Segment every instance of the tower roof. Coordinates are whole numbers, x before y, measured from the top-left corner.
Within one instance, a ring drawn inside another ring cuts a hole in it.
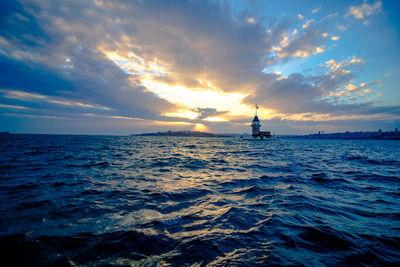
[[[258,115],[254,116],[253,122],[257,122],[258,121],[259,122],[258,116],[256,116]]]

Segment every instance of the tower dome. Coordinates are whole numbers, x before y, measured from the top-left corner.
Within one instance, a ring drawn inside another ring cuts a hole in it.
[[[259,122],[258,116],[257,115],[254,117],[252,122]]]

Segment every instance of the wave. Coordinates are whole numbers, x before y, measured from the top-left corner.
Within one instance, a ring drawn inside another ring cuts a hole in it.
[[[0,266],[55,266],[59,265],[160,266],[208,265],[213,266],[267,266],[271,265],[308,266],[394,265],[400,262],[399,220],[400,180],[399,157],[400,143],[387,141],[287,140],[276,142],[245,142],[232,138],[212,138],[114,137],[17,135],[15,139],[0,144],[0,202]]]
[[[82,167],[87,168],[95,166],[106,167],[110,165],[110,163],[106,161],[101,161],[103,162],[93,162],[82,164],[69,164],[66,166],[73,168],[78,168]]]

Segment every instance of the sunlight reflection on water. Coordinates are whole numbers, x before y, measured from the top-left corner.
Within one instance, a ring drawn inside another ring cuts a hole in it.
[[[193,264],[232,265],[277,264],[334,265],[360,263],[384,264],[398,262],[400,230],[397,226],[400,218],[399,198],[400,180],[400,144],[392,141],[308,140],[284,140],[269,142],[242,141],[232,138],[136,137],[60,136],[18,135],[2,143],[0,198],[3,204],[0,208],[1,246],[7,246],[14,253],[20,249],[28,249],[34,244],[31,262],[36,263],[42,258],[47,258],[49,264],[63,257],[68,257],[78,264],[93,264],[99,261],[109,264]]]

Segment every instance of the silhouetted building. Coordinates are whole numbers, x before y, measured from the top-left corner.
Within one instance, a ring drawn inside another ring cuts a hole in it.
[[[265,138],[266,139],[271,138],[271,135],[269,131],[260,131],[260,129],[261,125],[257,115],[258,106],[256,105],[255,115],[251,125],[252,129],[252,137],[256,139],[259,138],[262,140]]]

